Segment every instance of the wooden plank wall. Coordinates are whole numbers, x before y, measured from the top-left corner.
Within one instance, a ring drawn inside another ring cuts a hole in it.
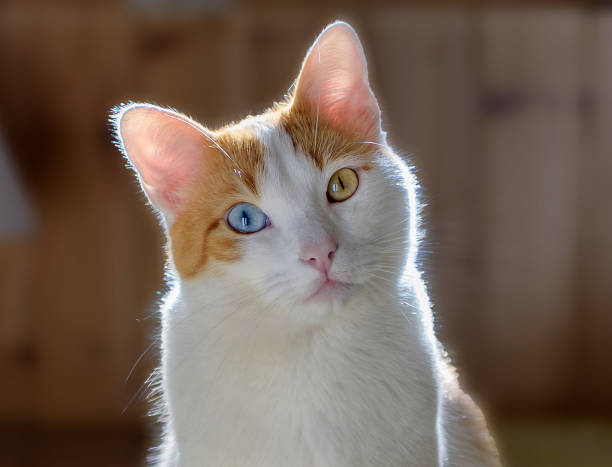
[[[492,411],[589,409],[612,410],[612,379],[608,357],[612,352],[612,219],[609,201],[612,197],[612,15],[574,10],[533,12],[391,9],[342,12],[361,33],[391,143],[414,163],[423,185],[427,238],[422,259],[435,302],[438,331],[459,366],[465,383]],[[133,363],[147,347],[156,317],[144,320],[158,296],[163,272],[162,238],[153,215],[143,207],[143,196],[110,143],[106,117],[109,107],[133,98],[176,107],[213,126],[258,111],[283,96],[315,34],[337,13],[330,10],[239,10],[233,13],[150,15],[113,10],[23,8],[0,7],[0,122],[38,216],[38,228],[29,238],[0,240],[0,375],[0,419],[71,423],[91,421],[129,423],[142,419],[142,404],[120,414],[146,377],[152,361],[145,359],[128,382],[124,381]]]
[[[493,392],[507,403],[518,403],[546,394],[546,404],[553,406],[563,403],[572,375],[567,366],[573,351],[572,341],[577,203],[577,168],[581,154],[579,100],[581,91],[580,66],[582,17],[572,12],[507,14],[496,12],[482,16],[482,83],[485,102],[482,124],[482,160],[484,188],[483,279],[483,334],[490,350],[488,366],[504,368],[490,382]],[[497,337],[504,334],[508,337],[502,340]]]
[[[588,401],[594,411],[598,411],[601,400],[606,400],[612,387],[612,366],[608,357],[611,348],[612,282],[612,210],[611,205],[612,195],[612,81],[612,16],[585,17],[583,45],[589,51],[582,56],[583,81],[581,141],[582,149],[577,171],[579,181],[579,209],[577,213],[577,240],[578,244],[574,310],[576,317],[574,324],[578,329],[574,355],[575,361],[574,397],[581,401]]]

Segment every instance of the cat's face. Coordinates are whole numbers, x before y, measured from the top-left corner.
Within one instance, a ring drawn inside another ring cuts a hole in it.
[[[400,261],[404,258],[403,250],[407,217],[405,196],[394,161],[375,146],[337,141],[333,158],[324,162],[320,168],[302,148],[294,146],[294,142],[282,125],[260,126],[254,123],[262,143],[264,158],[255,180],[257,196],[253,194],[240,199],[239,203],[225,202],[219,210],[226,215],[218,226],[234,239],[237,255],[220,268],[244,290],[248,288],[265,304],[294,307],[321,308],[321,304],[345,301],[359,288],[372,283],[375,279],[390,280],[390,271],[397,272]],[[259,230],[253,233],[239,233],[243,222]],[[174,231],[174,235],[191,235],[187,233]],[[252,206],[243,207],[246,202]]]
[[[163,214],[168,230],[172,262],[182,280],[193,288],[221,277],[224,287],[218,293],[239,294],[265,306],[289,309],[300,308],[325,311],[350,299],[357,291],[371,286],[373,294],[396,276],[405,258],[409,215],[401,163],[386,147],[380,124],[378,105],[368,85],[365,59],[353,29],[339,22],[324,31],[306,57],[292,100],[261,115],[213,132],[177,113],[149,105],[134,104],[122,109],[116,118],[120,143],[136,169],[149,199]]]

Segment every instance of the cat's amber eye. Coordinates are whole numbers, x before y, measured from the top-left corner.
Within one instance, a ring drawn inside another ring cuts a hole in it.
[[[329,202],[341,202],[346,200],[352,196],[357,189],[359,182],[357,174],[353,169],[347,168],[342,168],[334,173],[329,180],[327,191],[327,197]]]

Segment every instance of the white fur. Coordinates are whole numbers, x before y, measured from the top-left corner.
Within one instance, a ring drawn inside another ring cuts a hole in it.
[[[256,118],[243,123],[255,127],[267,151],[265,174],[261,175],[262,200],[259,206],[270,218],[273,226],[247,238],[241,262],[218,266],[217,272],[186,281],[176,280],[162,312],[162,383],[168,423],[166,445],[162,447],[160,466],[242,465],[271,466],[440,465],[443,449],[437,427],[439,410],[438,357],[424,286],[414,264],[416,244],[415,182],[403,162],[387,148],[381,148],[372,170],[360,172],[360,185],[354,196],[344,203],[328,204],[325,195],[328,179],[335,170],[351,163],[343,160],[322,174],[307,156],[295,152],[288,135]],[[299,246],[304,239],[316,238],[325,229],[339,244],[331,272],[332,278],[356,284],[351,292],[328,303],[302,303],[321,284],[321,273],[298,260]]]

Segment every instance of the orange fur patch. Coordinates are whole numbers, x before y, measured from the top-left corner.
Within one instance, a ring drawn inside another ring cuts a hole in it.
[[[170,231],[170,249],[172,258],[177,270],[182,277],[192,277],[200,273],[211,259],[223,262],[232,262],[240,259],[240,234],[233,231],[226,223],[225,216],[230,207],[240,202],[248,202],[256,204],[259,191],[257,184],[258,174],[262,172],[264,161],[264,148],[253,131],[228,127],[211,134],[215,140],[227,153],[231,160],[212,144],[209,148],[203,148],[203,157],[207,157],[205,175],[191,190],[187,207],[177,218]]]
[[[358,136],[349,134],[333,127],[321,118],[317,119],[316,109],[312,109],[296,101],[291,105],[280,111],[280,123],[291,138],[295,147],[300,148],[307,156],[312,158],[316,166],[321,170],[330,163],[342,158],[353,157],[364,162],[360,167],[368,171],[371,167],[370,161],[377,148],[378,141],[364,142]]]

